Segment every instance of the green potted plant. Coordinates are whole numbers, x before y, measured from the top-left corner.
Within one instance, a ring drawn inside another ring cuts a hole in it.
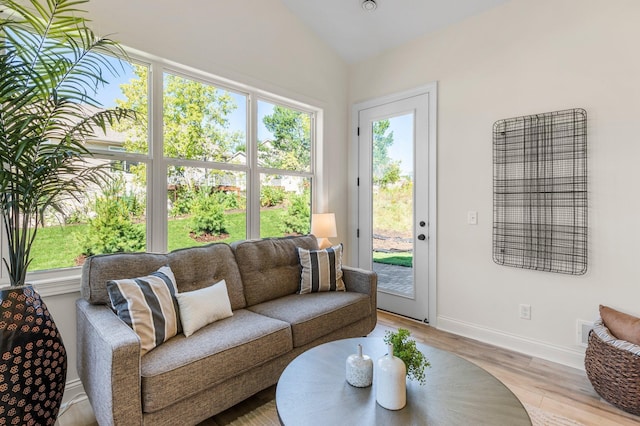
[[[409,330],[400,328],[396,332],[390,331],[386,331],[384,339],[385,343],[393,345],[393,355],[401,359],[405,364],[408,378],[417,381],[421,384],[425,384],[426,380],[425,369],[430,367],[430,363],[421,351],[417,348],[415,340],[411,339]]]
[[[11,287],[1,291],[0,354],[5,364],[20,367],[20,372],[7,368],[2,383],[13,383],[4,393],[12,396],[1,400],[0,421],[9,424],[54,424],[57,415],[66,377],[66,353],[56,327],[39,295],[25,281],[32,254],[31,250],[38,230],[43,224],[45,210],[61,209],[66,201],[76,198],[92,184],[98,184],[109,176],[103,167],[91,165],[87,160],[90,153],[85,146],[85,141],[115,122],[133,115],[129,111],[118,109],[103,109],[95,98],[96,88],[105,83],[106,74],[118,73],[107,57],[123,58],[125,54],[118,44],[109,39],[96,36],[88,27],[82,11],[77,8],[85,0],[35,0],[25,1],[0,0],[0,208],[7,251],[3,259]],[[42,387],[32,384],[40,380],[46,381],[46,396],[40,395]],[[47,381],[52,372],[57,376],[52,382]],[[36,369],[39,364],[48,367]]]

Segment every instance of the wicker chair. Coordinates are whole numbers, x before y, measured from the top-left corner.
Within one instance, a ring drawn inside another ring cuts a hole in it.
[[[618,340],[611,336],[608,330],[600,320],[596,324],[596,328],[590,332],[588,342],[585,359],[585,369],[588,377],[594,389],[604,400],[625,411],[640,416],[640,347],[624,341]]]

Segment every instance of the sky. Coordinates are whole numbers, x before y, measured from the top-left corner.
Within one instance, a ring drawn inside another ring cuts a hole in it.
[[[388,153],[389,157],[400,162],[401,174],[413,176],[413,151],[413,113],[395,117],[389,119],[390,123],[389,131],[393,131],[394,137],[394,143],[389,149]]]
[[[389,149],[388,154],[394,160],[400,161],[401,175],[413,175],[413,114],[408,114],[391,118],[389,130],[394,133],[394,144]],[[120,65],[116,59],[111,59],[113,65],[121,73],[116,76],[108,76],[109,83],[100,89],[96,96],[98,101],[105,107],[115,107],[115,100],[123,97],[120,85],[127,84],[134,76],[132,64],[124,62]],[[239,131],[244,135],[246,131],[246,96],[236,93],[230,92],[237,107],[229,116],[229,131]],[[263,101],[258,101],[258,139],[262,141],[273,138],[272,134],[267,130],[263,123],[263,118],[273,113],[273,105]]]
[[[108,59],[120,74],[115,76],[108,74],[106,78],[110,83],[100,88],[95,98],[105,107],[112,108],[116,106],[115,100],[123,97],[121,85],[126,84],[135,77],[132,64],[124,62],[121,65],[117,59]],[[245,135],[246,129],[246,96],[229,91],[237,107],[229,116],[229,129],[231,132],[240,131]],[[264,117],[273,113],[273,105],[267,102],[259,101],[258,110],[258,140],[265,140],[274,137],[266,128],[263,123]]]

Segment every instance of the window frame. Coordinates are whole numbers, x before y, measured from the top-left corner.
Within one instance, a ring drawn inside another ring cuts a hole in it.
[[[151,54],[126,48],[128,62],[148,67],[148,149],[146,154],[101,150],[92,151],[93,158],[109,161],[132,161],[146,164],[147,177],[146,218],[146,251],[167,253],[168,237],[167,184],[167,170],[170,165],[177,165],[246,173],[247,184],[246,229],[246,239],[260,238],[260,174],[276,174],[309,178],[311,185],[310,210],[314,211],[320,199],[318,192],[321,180],[318,157],[322,143],[321,134],[323,111],[321,107],[295,99],[302,97],[289,94],[285,97],[262,89],[218,76],[214,74],[176,63]],[[247,96],[246,115],[246,164],[237,164],[163,157],[163,77],[166,72],[242,95]],[[310,171],[299,171],[262,167],[258,166],[258,100],[310,114]],[[80,276],[81,266],[34,271],[27,274],[27,281],[34,284],[39,288],[50,288],[45,294],[60,294],[54,288],[62,289],[61,292],[77,291],[77,281]],[[2,228],[0,252],[3,258],[7,255],[6,239]],[[8,282],[6,269],[3,265],[0,269],[0,287]]]

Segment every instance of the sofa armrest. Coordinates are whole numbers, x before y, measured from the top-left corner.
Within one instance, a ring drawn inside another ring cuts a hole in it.
[[[342,265],[343,277],[347,291],[353,291],[373,295],[377,294],[377,274],[376,272],[353,267],[346,266]]]
[[[122,425],[142,425],[140,349],[140,340],[133,330],[122,321],[105,305],[92,305],[82,298],[76,302],[77,320],[77,370],[89,399],[99,424]]]
[[[363,293],[369,295],[371,307],[371,329],[373,329],[377,322],[377,272],[342,265],[343,275],[343,279],[345,283],[346,290],[349,291]]]

